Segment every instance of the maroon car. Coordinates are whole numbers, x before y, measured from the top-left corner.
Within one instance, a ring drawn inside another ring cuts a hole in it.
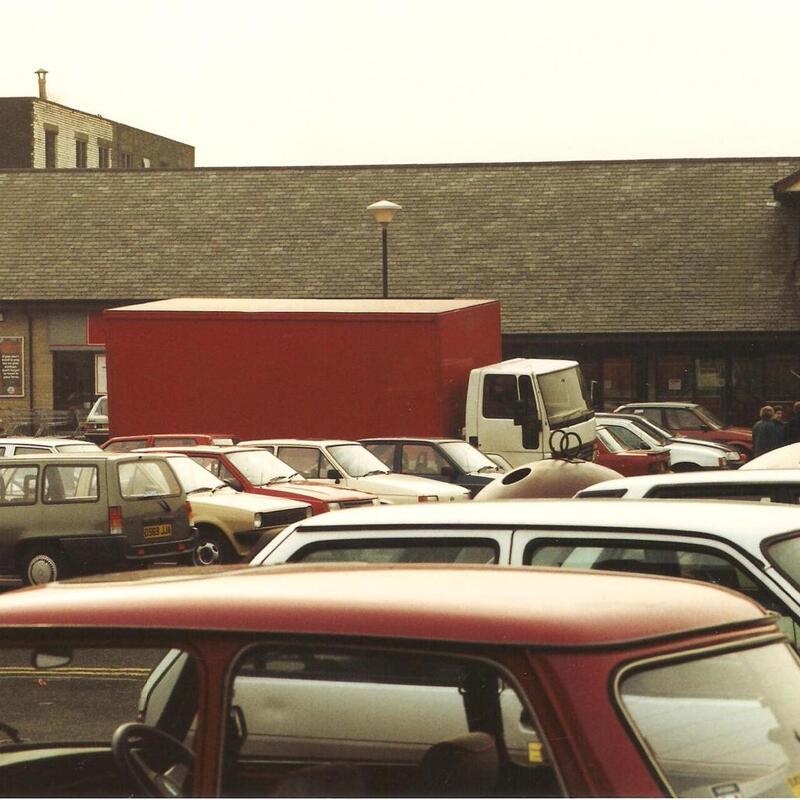
[[[643,416],[659,426],[679,435],[706,440],[726,445],[736,450],[746,459],[752,458],[752,433],[750,429],[742,427],[726,426],[710,411],[700,404],[688,402],[644,402],[622,405],[615,409],[614,413],[634,414]]]
[[[305,480],[290,466],[262,448],[212,445],[180,446],[176,445],[151,449],[185,454],[237,490],[268,495],[306,502],[311,506],[313,514],[365,505],[378,505],[379,501],[376,495]]]
[[[236,442],[233,437],[223,434],[173,433],[166,434],[148,434],[112,437],[107,440],[101,445],[102,449],[112,452],[128,452],[138,449],[156,447],[178,447],[207,444],[221,446],[232,445]]]

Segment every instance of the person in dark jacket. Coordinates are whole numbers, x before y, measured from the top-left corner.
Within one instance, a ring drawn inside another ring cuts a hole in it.
[[[783,419],[783,410],[779,407],[774,407],[774,416],[772,421],[778,432],[778,446],[782,446],[785,442],[785,423]]]
[[[774,415],[774,409],[770,406],[765,406],[760,409],[759,415],[760,419],[755,424],[752,429],[753,451],[753,458],[757,457],[780,446],[778,427],[773,423]]]
[[[791,444],[800,442],[800,401],[795,401],[793,405],[793,418],[784,426],[784,444]]]

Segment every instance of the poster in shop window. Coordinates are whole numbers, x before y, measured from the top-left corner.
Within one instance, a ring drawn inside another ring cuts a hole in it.
[[[24,396],[24,337],[0,337],[0,397],[7,398],[20,397]]]

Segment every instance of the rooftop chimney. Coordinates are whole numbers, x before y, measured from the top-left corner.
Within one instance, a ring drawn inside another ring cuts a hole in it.
[[[36,71],[38,78],[38,83],[39,97],[43,100],[47,100],[46,83],[46,78],[47,70],[41,68]]]

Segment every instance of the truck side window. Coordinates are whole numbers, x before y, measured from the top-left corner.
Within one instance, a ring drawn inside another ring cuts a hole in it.
[[[517,379],[515,375],[499,374],[488,374],[484,376],[483,393],[483,417],[489,419],[513,419],[515,403],[518,399],[517,388]]]

